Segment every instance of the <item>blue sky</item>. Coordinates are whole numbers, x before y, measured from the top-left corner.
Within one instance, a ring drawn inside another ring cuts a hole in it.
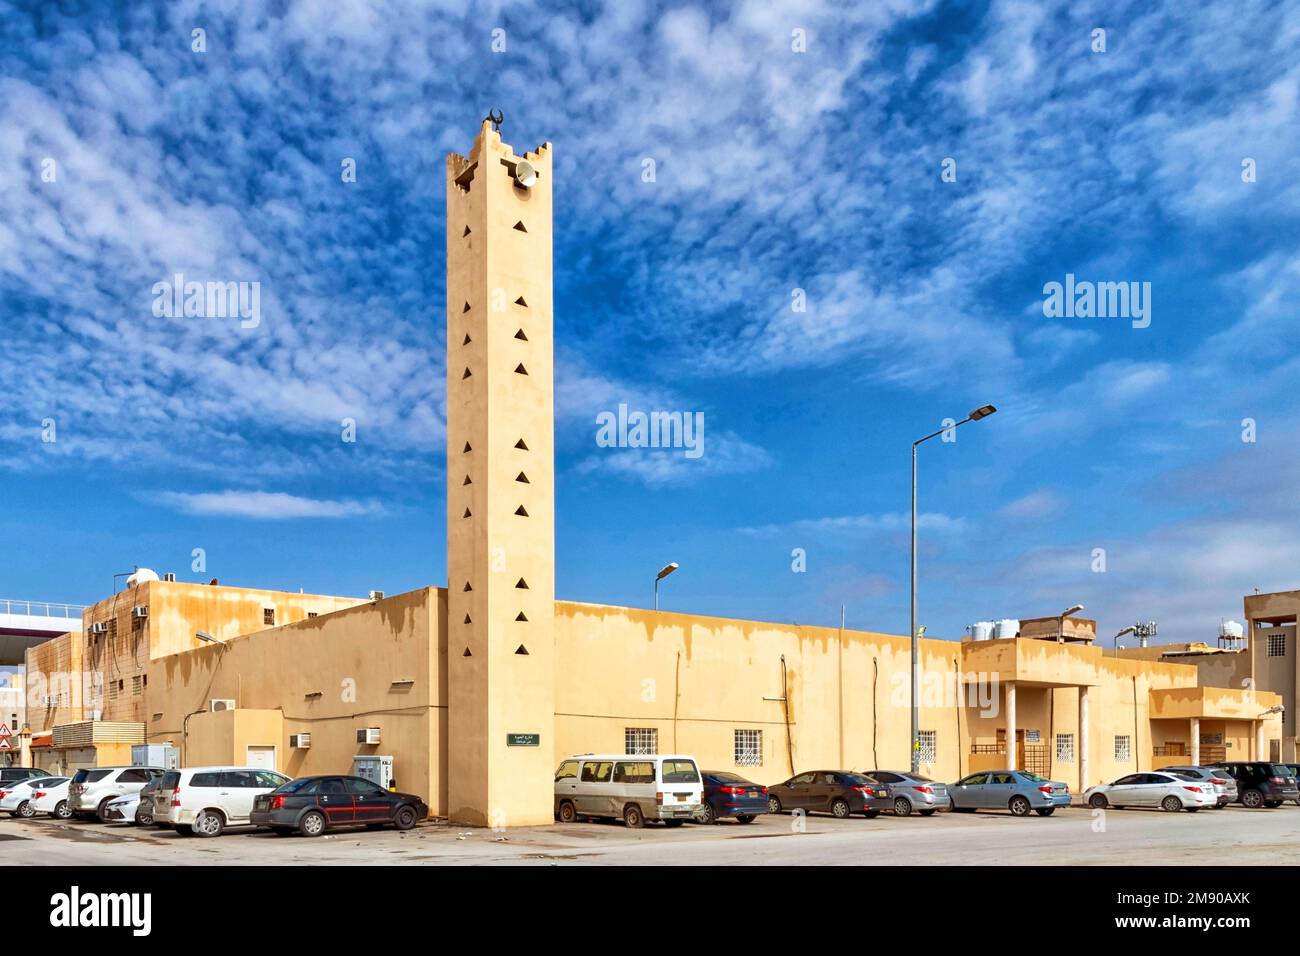
[[[1047,615],[1081,601],[1107,634],[1139,618],[1159,620],[1163,640],[1212,640],[1220,617],[1239,617],[1244,592],[1300,587],[1297,301],[1300,289],[1300,11],[1295,4],[894,3],[474,5],[282,2],[0,7],[0,472],[6,532],[0,596],[92,602],[136,564],[230,584],[352,594],[444,583],[444,154],[465,151],[488,108],[505,110],[504,138],[520,149],[554,143],[559,597],[647,606],[658,566],[681,562],[664,591],[665,608],[788,622],[831,624],[906,633],[909,443],[987,401],[1000,413],[921,449],[921,619],[932,635],[956,637],[975,619]],[[151,287],[178,272],[200,280],[261,282],[262,325],[251,331],[225,318],[155,318]],[[705,413],[705,454],[598,448],[595,416],[618,407]],[[1151,320],[1044,317],[1043,286],[1065,278],[1151,283]],[[357,442],[340,441],[342,419],[357,420]],[[207,571],[191,572],[192,549],[206,550]],[[344,159],[356,160],[356,183],[339,176]],[[806,551],[806,572],[792,571],[793,549]]]

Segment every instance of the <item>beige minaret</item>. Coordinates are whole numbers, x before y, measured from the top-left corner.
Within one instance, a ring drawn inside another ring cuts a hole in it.
[[[449,815],[454,822],[471,825],[516,826],[552,823],[554,754],[554,500],[552,298],[552,196],[550,143],[518,157],[486,119],[467,158],[452,153],[447,159],[447,287],[448,677]]]

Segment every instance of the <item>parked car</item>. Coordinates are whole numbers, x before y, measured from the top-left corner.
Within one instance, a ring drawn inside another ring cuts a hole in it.
[[[155,796],[154,822],[158,825],[173,828],[185,835],[193,833],[203,837],[218,837],[227,826],[249,825],[256,798],[276,790],[292,779],[275,771],[249,767],[215,766],[186,768],[167,772],[162,775]]]
[[[11,767],[1,767],[0,772],[0,785],[16,782],[31,778],[46,777],[52,776],[47,771],[37,768]]]
[[[801,773],[769,788],[767,804],[769,813],[780,813],[801,810],[808,812],[826,812],[840,818],[847,818],[856,812],[873,819],[884,809],[893,808],[887,787],[854,772],[839,770],[819,770]]]
[[[164,773],[161,768],[129,766],[124,767],[89,768],[77,770],[72,777],[69,787],[68,805],[74,816],[85,818],[97,818],[102,822],[106,822],[103,813],[111,802],[121,796],[137,793],[148,781]]]
[[[1213,768],[1224,770],[1236,780],[1238,785],[1238,802],[1252,810],[1261,807],[1274,808],[1289,800],[1293,801],[1300,800],[1300,790],[1297,786],[1297,780],[1287,765],[1261,761],[1225,761],[1212,764]]]
[[[1171,812],[1185,809],[1191,812],[1215,805],[1219,799],[1213,785],[1165,771],[1128,774],[1109,784],[1102,784],[1090,788],[1084,792],[1085,802],[1094,809],[1136,807],[1156,807]]]
[[[956,812],[975,812],[981,809],[1009,810],[1014,816],[1026,816],[1032,811],[1043,817],[1052,815],[1058,806],[1068,806],[1071,798],[1066,783],[1048,780],[1032,772],[1009,771],[984,771],[973,773],[948,787],[952,810]]]
[[[1239,798],[1237,780],[1220,768],[1193,766],[1169,766],[1160,769],[1165,772],[1174,773],[1194,779],[1204,780],[1214,787],[1217,796],[1216,809],[1222,809]]]
[[[1300,784],[1300,764],[1283,764],[1290,771],[1291,775],[1297,778],[1298,784]],[[1300,796],[1295,801],[1297,805],[1300,805]]]
[[[554,779],[555,816],[561,823],[571,823],[582,818],[621,818],[628,827],[639,828],[648,820],[658,820],[669,826],[678,826],[702,813],[703,782],[695,760],[687,755],[609,755],[583,754],[567,758],[561,762]]]
[[[314,837],[338,827],[361,826],[375,828],[392,825],[399,830],[409,830],[428,815],[428,807],[420,796],[386,790],[366,779],[352,776],[334,775],[297,778],[267,793],[261,793],[254,798],[250,819],[255,826],[268,827],[279,835],[286,836],[296,831],[304,836]]]
[[[947,785],[910,772],[871,770],[862,773],[870,781],[882,784],[888,787],[891,799],[889,809],[897,816],[909,816],[915,809],[923,816],[931,816],[937,811],[950,809],[951,803]]]
[[[156,777],[144,786],[139,793],[140,798],[134,814],[133,824],[140,826],[151,826],[155,824],[156,804],[157,793],[165,773]]]
[[[136,792],[112,799],[108,803],[99,814],[99,819],[105,824],[122,823],[135,825],[135,816],[141,801],[140,794]]]
[[[698,820],[705,824],[713,824],[726,817],[732,817],[742,824],[751,823],[758,815],[768,812],[768,788],[755,783],[729,771],[704,771],[702,775],[703,781],[703,801]]]
[[[0,811],[7,812],[14,817],[30,818],[36,815],[31,803],[36,791],[48,784],[54,784],[68,779],[63,777],[38,776],[10,782],[0,786]]]
[[[72,816],[68,801],[68,792],[71,782],[71,778],[46,778],[47,782],[32,793],[31,809],[37,813],[45,813],[56,819],[67,820]],[[53,780],[61,781],[56,783],[48,782]]]

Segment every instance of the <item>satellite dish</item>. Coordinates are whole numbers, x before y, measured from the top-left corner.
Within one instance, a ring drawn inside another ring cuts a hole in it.
[[[530,188],[537,182],[537,172],[534,166],[526,160],[521,160],[516,163],[513,174],[517,184],[525,189]]]

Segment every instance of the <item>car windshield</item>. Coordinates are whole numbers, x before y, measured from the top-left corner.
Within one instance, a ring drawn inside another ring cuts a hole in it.
[[[1020,771],[1022,776],[1035,783],[1043,783],[1048,782],[1046,778],[1035,773],[1024,771]]]
[[[274,792],[279,793],[295,793],[307,786],[316,784],[317,780],[313,778],[301,778],[303,779],[294,780],[281,786]]]
[[[1289,767],[1282,765],[1273,765],[1271,771],[1273,775],[1280,776],[1293,776],[1293,774]]]
[[[872,781],[858,773],[847,773],[842,775],[846,784],[852,786],[870,785]]]
[[[924,783],[931,783],[935,782],[930,778],[916,774],[909,774],[908,777],[912,780],[918,781]]]
[[[700,783],[698,772],[693,761],[684,759],[680,760],[664,759],[662,767],[662,778],[664,783]]]
[[[1189,771],[1175,770],[1171,770],[1166,772],[1168,772],[1182,779],[1192,781],[1196,781],[1202,779],[1199,774]]]
[[[180,779],[180,773],[176,771],[168,771],[160,777],[159,789],[174,790],[179,783]]]
[[[727,783],[749,783],[745,779],[733,773],[725,772],[712,772],[709,775],[718,782]]]

